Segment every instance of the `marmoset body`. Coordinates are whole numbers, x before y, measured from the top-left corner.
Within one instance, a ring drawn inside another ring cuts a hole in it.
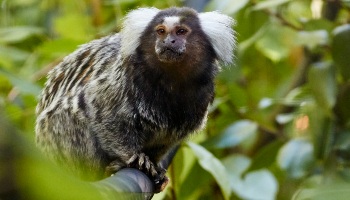
[[[164,10],[153,8],[139,8],[126,15],[121,32],[95,40],[82,46],[77,50],[63,59],[61,63],[49,72],[48,79],[43,90],[37,107],[36,138],[37,145],[51,158],[64,166],[78,176],[88,180],[97,180],[124,167],[135,167],[141,169],[152,178],[160,180],[164,179],[164,171],[157,164],[165,153],[172,147],[180,142],[190,134],[202,128],[206,121],[208,108],[214,97],[214,78],[219,68],[218,63],[231,63],[235,42],[232,27],[233,20],[228,16],[215,12],[199,13],[189,8],[171,8]]]

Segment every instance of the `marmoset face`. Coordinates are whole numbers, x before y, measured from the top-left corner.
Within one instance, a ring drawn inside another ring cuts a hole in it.
[[[163,22],[159,24],[154,27],[154,31],[156,32],[156,38],[155,51],[158,57],[161,62],[170,63],[179,62],[183,59],[186,52],[186,48],[187,40],[188,36],[190,35],[192,31],[190,27],[180,22],[180,16],[170,16],[164,18]]]

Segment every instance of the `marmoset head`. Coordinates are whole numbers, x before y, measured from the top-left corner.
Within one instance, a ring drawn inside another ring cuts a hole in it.
[[[155,51],[160,61],[165,62],[177,62],[182,60],[186,51],[186,45],[188,37],[190,36],[192,31],[190,27],[185,23],[181,20],[179,16],[169,16],[162,18],[161,22],[157,24],[154,28],[154,30],[157,34],[156,33]]]
[[[140,45],[143,50],[143,55],[148,59],[158,59],[161,63],[170,64],[174,64],[185,61],[196,62],[201,62],[202,58],[210,56],[219,61],[226,63],[232,63],[233,49],[235,45],[235,37],[232,29],[233,19],[226,15],[215,12],[198,13],[194,10],[190,8],[177,8],[175,7],[164,10],[159,10],[155,8],[142,8],[132,11],[126,16],[121,32],[121,53],[124,58],[133,55]]]

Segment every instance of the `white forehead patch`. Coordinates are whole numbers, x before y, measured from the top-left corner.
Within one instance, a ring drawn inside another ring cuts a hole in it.
[[[164,24],[167,28],[172,29],[177,25],[180,24],[180,18],[177,16],[168,16],[170,17],[165,17],[164,19],[163,26]]]

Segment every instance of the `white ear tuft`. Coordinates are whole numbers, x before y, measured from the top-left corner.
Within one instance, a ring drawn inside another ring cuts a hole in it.
[[[205,33],[210,39],[211,42],[218,57],[218,59],[226,64],[232,63],[233,55],[233,50],[236,44],[234,32],[231,25],[234,25],[234,20],[230,17],[215,11],[213,12],[207,12],[199,14],[199,18],[202,28]]]
[[[121,53],[123,58],[125,58],[133,54],[140,43],[140,38],[143,32],[149,23],[159,11],[157,8],[141,8],[134,10],[130,12],[125,16],[121,31]]]

